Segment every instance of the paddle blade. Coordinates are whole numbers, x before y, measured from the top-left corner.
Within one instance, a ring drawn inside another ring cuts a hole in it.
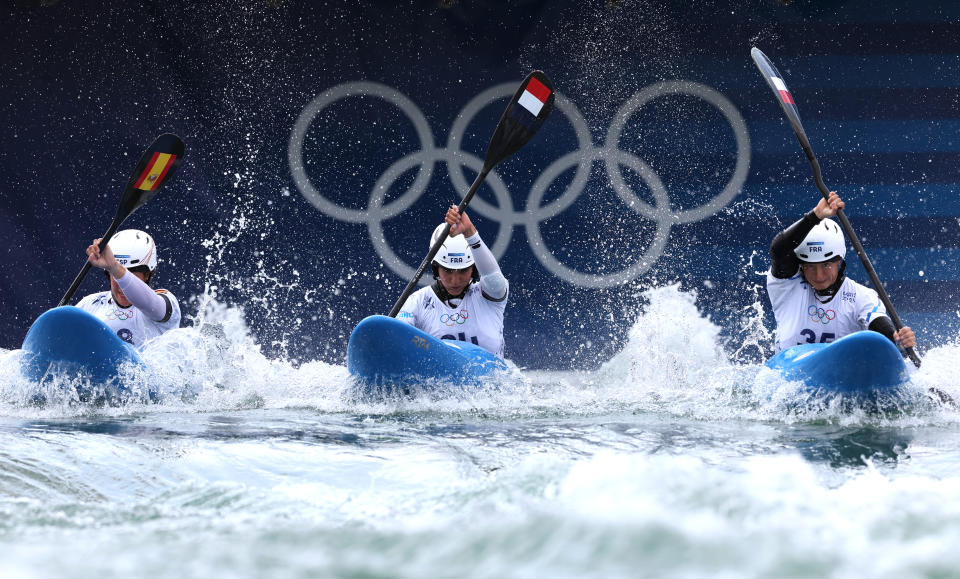
[[[545,73],[538,70],[530,73],[523,81],[508,105],[499,122],[489,145],[484,162],[484,170],[488,171],[509,157],[522,147],[534,136],[553,109],[555,96],[552,83]]]
[[[755,46],[751,51],[751,56],[756,65],[773,92],[797,135],[805,135],[793,97],[786,85],[782,76],[766,55]]]
[[[184,144],[178,136],[171,134],[163,134],[157,138],[151,146],[144,152],[132,174],[121,199],[114,219],[116,223],[121,223],[138,208],[148,202],[176,172],[182,162],[185,149]]]

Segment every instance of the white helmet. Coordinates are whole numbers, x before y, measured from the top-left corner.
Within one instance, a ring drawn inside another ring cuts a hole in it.
[[[108,245],[119,263],[129,270],[146,265],[151,273],[157,269],[157,253],[155,243],[152,237],[144,231],[131,229],[120,231],[109,240]]]
[[[462,234],[454,236],[448,236],[433,260],[448,269],[465,269],[475,264],[471,250],[466,240]],[[430,247],[432,248],[434,244],[440,236],[446,224],[444,223],[437,226],[431,236]]]
[[[846,251],[845,239],[840,227],[830,219],[824,219],[813,228],[794,251],[797,257],[803,262],[813,263],[826,262],[838,256],[844,259]]]

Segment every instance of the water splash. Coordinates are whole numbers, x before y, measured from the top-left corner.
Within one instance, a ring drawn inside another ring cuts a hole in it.
[[[761,364],[742,362],[744,348],[757,347],[770,337],[760,320],[764,313],[761,297],[756,294],[752,308],[753,328],[740,343],[724,337],[721,328],[698,310],[696,292],[685,292],[676,284],[646,290],[642,296],[645,303],[623,349],[597,371],[514,371],[474,390],[431,385],[408,395],[375,400],[359,395],[344,365],[317,361],[302,362],[264,352],[247,323],[243,308],[226,305],[208,294],[193,298],[199,309],[191,327],[178,329],[148,343],[143,350],[144,368],[130,368],[121,378],[132,388],[149,387],[156,395],[158,404],[149,404],[142,396],[118,407],[92,407],[78,404],[75,397],[63,396],[57,404],[38,407],[29,402],[37,387],[19,375],[19,351],[0,351],[0,413],[21,416],[73,416],[93,413],[111,416],[148,412],[209,412],[250,409],[286,409],[309,408],[328,413],[357,412],[378,415],[414,413],[482,416],[497,419],[592,416],[614,413],[661,413],[712,421],[732,419],[797,423],[826,420],[842,424],[894,423],[902,425],[957,422],[957,412],[928,402],[879,415],[845,405],[842,401],[812,399],[799,384],[788,382]],[[923,368],[913,374],[914,390],[919,393],[935,387],[960,400],[960,390],[951,375],[960,359],[960,345],[948,344],[928,351]],[[72,378],[64,377],[57,384],[69,392]]]

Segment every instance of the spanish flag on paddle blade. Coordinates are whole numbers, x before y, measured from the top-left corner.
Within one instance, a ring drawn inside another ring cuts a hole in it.
[[[145,169],[137,179],[134,185],[136,188],[147,191],[154,190],[163,180],[167,173],[173,165],[176,159],[176,155],[166,153],[154,152]]]

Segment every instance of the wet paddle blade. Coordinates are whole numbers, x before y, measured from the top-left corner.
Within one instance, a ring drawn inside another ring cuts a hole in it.
[[[797,107],[791,93],[786,85],[783,77],[770,60],[762,51],[755,47],[750,50],[752,58],[768,85],[773,92],[798,138],[806,138],[805,131],[801,123]]]
[[[555,96],[552,83],[545,73],[538,70],[530,73],[523,81],[508,105],[499,122],[489,145],[484,162],[484,170],[488,171],[512,155],[522,147],[534,136],[553,109]]]
[[[148,202],[174,175],[182,162],[185,149],[184,144],[178,136],[169,133],[159,136],[149,148],[142,155],[129,180],[118,207],[115,220],[121,223],[138,208]]]

